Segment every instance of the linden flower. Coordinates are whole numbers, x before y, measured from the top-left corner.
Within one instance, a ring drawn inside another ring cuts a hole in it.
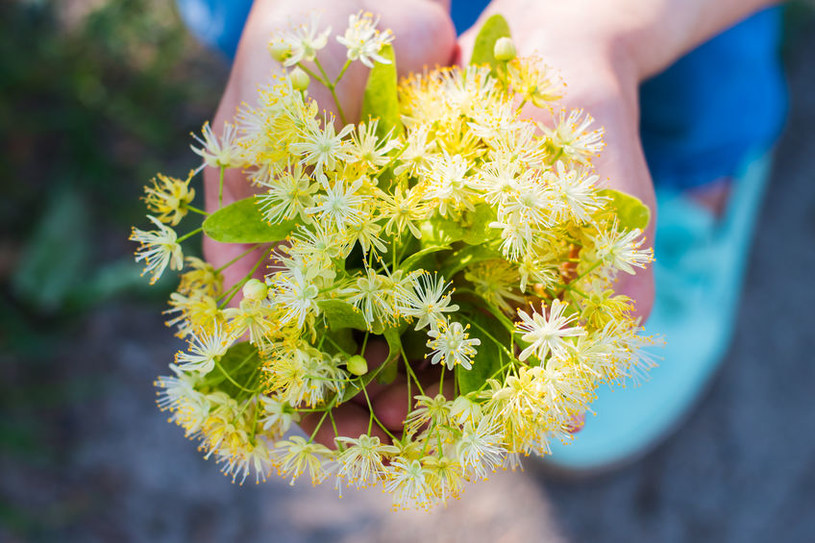
[[[472,199],[474,193],[470,186],[470,179],[468,175],[469,165],[461,155],[449,155],[446,151],[443,155],[433,158],[429,167],[426,171],[427,186],[425,188],[424,199],[438,205],[438,212],[445,217],[449,212],[463,208],[474,209]]]
[[[183,266],[183,255],[181,247],[177,242],[177,236],[175,231],[163,224],[153,216],[146,217],[158,227],[158,231],[143,231],[134,227],[129,240],[141,243],[136,252],[136,263],[144,260],[146,265],[143,273],[151,273],[150,285],[155,283],[161,276],[169,264],[171,270],[181,270]]]
[[[274,466],[270,452],[265,442],[261,439],[256,439],[255,444],[247,443],[245,447],[233,455],[227,455],[219,459],[224,464],[221,470],[227,476],[231,475],[233,484],[239,479],[239,484],[243,484],[250,473],[254,471],[256,484],[267,481],[268,477]]]
[[[387,194],[383,196],[384,215],[389,217],[385,227],[385,233],[390,234],[394,233],[401,235],[407,228],[414,237],[421,239],[422,233],[416,223],[428,216],[429,210],[425,203],[421,201],[421,190],[411,189],[404,191],[397,187],[391,195]]]
[[[518,313],[523,322],[516,323],[516,328],[526,333],[520,339],[531,344],[520,353],[519,360],[524,361],[533,354],[543,363],[550,351],[557,358],[564,358],[572,345],[563,338],[576,337],[586,334],[585,330],[581,326],[567,327],[577,320],[577,314],[572,314],[567,317],[562,314],[569,305],[555,298],[549,310],[549,316],[539,314],[533,309],[531,316],[519,308]]]
[[[327,220],[333,223],[338,231],[342,231],[349,225],[358,223],[363,219],[362,209],[365,203],[364,197],[358,193],[363,183],[363,178],[358,179],[352,183],[347,184],[341,179],[337,179],[333,185],[328,185],[327,177],[323,176],[321,178],[325,194],[316,195],[316,205],[307,209],[305,213],[321,215],[321,220]]]
[[[446,323],[442,320],[437,329],[431,329],[427,335],[433,339],[427,341],[427,345],[432,351],[430,355],[432,364],[443,363],[452,371],[456,365],[460,365],[467,370],[471,369],[471,358],[477,354],[476,346],[480,345],[480,339],[476,338],[470,339],[465,327],[458,322]]]
[[[336,167],[338,161],[344,161],[352,158],[349,144],[342,139],[349,135],[355,127],[351,124],[347,125],[337,134],[334,127],[334,120],[326,115],[323,121],[323,129],[316,123],[306,127],[301,134],[301,139],[290,144],[289,149],[296,156],[301,156],[300,162],[304,165],[314,165],[315,176],[322,174],[324,170],[333,171]]]
[[[244,299],[239,303],[239,308],[227,308],[223,310],[224,317],[229,319],[231,331],[235,337],[239,337],[248,332],[250,343],[254,344],[263,350],[271,341],[270,337],[277,323],[273,319],[273,311],[270,304],[248,299],[244,293]],[[265,290],[266,285],[261,284]]]
[[[445,456],[440,457],[430,456],[425,458],[425,468],[427,472],[429,486],[431,487],[435,496],[444,503],[449,497],[457,497],[461,492],[464,480],[462,466],[456,459]]]
[[[301,163],[289,164],[278,172],[273,172],[265,179],[257,184],[268,188],[267,193],[258,195],[259,208],[265,221],[271,224],[275,224],[285,220],[293,219],[298,216],[306,221],[306,209],[314,204],[313,194],[318,190],[318,185],[311,183],[311,179],[306,173]]]
[[[279,460],[281,473],[287,476],[291,475],[290,485],[293,485],[295,480],[304,473],[308,471],[313,485],[318,484],[328,475],[322,464],[333,455],[331,451],[323,445],[309,441],[299,436],[293,436],[287,440],[277,444],[275,452]]]
[[[300,418],[298,413],[287,403],[265,395],[259,396],[262,407],[263,416],[259,419],[259,423],[263,425],[263,430],[274,435],[282,435],[286,433],[293,423],[299,422]]]
[[[615,223],[611,229],[600,232],[596,240],[596,251],[598,258],[608,265],[632,275],[636,273],[633,267],[645,268],[653,259],[653,252],[652,248],[640,249],[645,241],[642,231],[638,229],[627,231],[619,231]]]
[[[517,290],[520,277],[515,266],[503,260],[491,260],[472,265],[465,274],[465,279],[473,283],[476,291],[483,299],[506,313],[512,313],[512,302],[519,303],[525,301]]]
[[[215,330],[211,333],[203,332],[192,334],[192,338],[189,342],[189,352],[179,351],[176,356],[176,362],[180,368],[186,371],[195,371],[203,375],[207,374],[214,368],[215,364],[227,351],[232,342],[233,338],[216,326]]]
[[[452,403],[447,401],[446,397],[442,394],[438,394],[433,398],[423,395],[418,395],[415,397],[416,403],[416,408],[410,412],[405,422],[405,428],[410,433],[416,432],[423,426],[428,423],[433,423],[434,428],[448,424],[452,407]]]
[[[217,296],[222,291],[223,276],[212,265],[196,257],[186,257],[185,260],[187,265],[188,271],[181,275],[179,285],[177,289],[178,293],[190,295],[195,294],[199,294],[207,296]]]
[[[540,108],[551,108],[551,103],[563,97],[564,86],[547,66],[542,66],[536,58],[517,58],[508,64],[509,83],[517,93],[521,95],[522,99],[530,102]]]
[[[348,302],[352,304],[361,311],[363,317],[368,325],[372,325],[376,320],[389,320],[393,310],[389,302],[390,292],[385,288],[386,282],[384,277],[376,273],[368,267],[366,276],[357,278],[355,286],[348,289],[353,295],[348,298]]]
[[[543,176],[549,186],[554,187],[563,205],[561,209],[578,221],[588,223],[591,219],[591,214],[601,206],[596,193],[595,185],[600,176],[588,174],[584,169],[567,169],[564,163],[559,160],[556,164],[556,173],[549,172]]]
[[[176,226],[188,212],[188,205],[194,200],[195,190],[188,187],[192,177],[192,172],[185,181],[160,174],[152,180],[153,185],[145,187],[145,200],[148,210],[154,213],[160,221],[168,223],[172,226]]]
[[[276,280],[272,286],[277,290],[271,297],[274,304],[282,307],[284,311],[281,320],[281,324],[285,324],[295,319],[298,327],[302,327],[308,315],[312,313],[320,313],[316,301],[319,290],[314,284],[307,280],[301,269],[296,268],[275,276]]]
[[[350,149],[351,159],[349,160],[363,163],[370,168],[379,168],[389,163],[390,159],[387,155],[388,153],[399,146],[398,140],[386,136],[381,140],[377,137],[376,133],[378,125],[378,118],[365,123],[360,123],[355,132],[352,132],[352,145]]]
[[[526,256],[530,245],[532,244],[535,233],[529,222],[524,221],[520,213],[516,212],[511,214],[504,214],[499,221],[494,221],[489,224],[490,228],[500,229],[502,242],[500,246],[502,252],[510,261],[517,262]]]
[[[484,417],[475,426],[471,421],[464,424],[461,437],[456,445],[456,452],[461,463],[465,470],[470,471],[478,478],[483,479],[487,477],[488,473],[494,471],[500,466],[507,449],[503,446],[503,436],[498,429],[495,419],[488,417]]]
[[[428,140],[430,127],[427,125],[420,125],[409,127],[407,135],[407,142],[398,160],[399,165],[395,168],[394,173],[397,177],[406,173],[412,176],[416,175],[428,167],[428,159],[437,143],[432,139]]]
[[[591,157],[596,156],[601,152],[604,146],[603,139],[603,129],[601,128],[589,131],[589,127],[595,120],[581,109],[576,109],[569,112],[568,117],[563,110],[558,115],[556,125],[554,129],[542,126],[548,140],[547,144],[551,147],[556,159],[562,157],[584,164],[588,164]]]
[[[256,212],[236,219],[220,211],[221,230],[239,242],[283,240],[261,256],[250,248],[218,269],[198,258],[183,260],[180,241],[172,227],[194,209],[191,181],[158,175],[145,191],[152,233],[134,229],[131,239],[142,243],[136,253],[154,282],[166,268],[183,269],[177,291],[170,295],[167,320],[190,345],[177,354],[169,376],[157,378],[159,405],[234,482],[265,481],[273,468],[292,481],[306,474],[315,485],[336,473],[336,487],[382,485],[399,507],[429,507],[459,494],[465,482],[484,478],[499,466],[517,468],[520,454],[546,453],[552,440],[569,441],[574,417],[589,411],[598,385],[640,379],[655,361],[645,349],[656,341],[643,335],[629,298],[614,293],[616,274],[646,266],[652,257],[639,231],[621,227],[609,197],[601,196],[591,158],[602,150],[602,132],[582,110],[556,111],[547,126],[524,115],[530,103],[551,110],[564,85],[536,59],[513,58],[507,39],[500,43],[501,65],[440,68],[403,78],[387,101],[395,104],[405,130],[382,130],[392,119],[378,114],[343,127],[306,90],[310,84],[334,88],[355,59],[377,71],[394,36],[388,31],[378,32],[376,16],[358,11],[335,45],[348,59],[333,82],[306,68],[327,45],[329,32],[320,28],[316,14],[302,26],[273,38],[269,52],[288,68],[269,82],[217,135],[207,123],[192,143],[204,166],[244,169],[247,183],[258,190]],[[401,357],[411,397],[395,440],[383,444],[371,419],[367,430],[344,436],[337,418],[349,397],[363,390],[375,372],[356,352],[375,330],[394,344],[393,334],[404,335]],[[334,431],[336,450],[289,433],[305,412],[318,423],[313,435]],[[421,358],[412,336],[426,330],[426,358],[442,367],[434,383],[421,382],[414,371]],[[250,273],[233,285],[222,284],[231,264]],[[517,312],[510,334],[501,335],[502,322]],[[218,221],[210,221],[204,234],[217,237]],[[488,351],[487,340],[510,358]],[[489,314],[496,318],[482,323],[475,317]],[[250,277],[268,269],[263,281]],[[236,294],[237,307],[226,307]]]
[[[331,30],[331,26],[319,32],[320,15],[318,12],[311,12],[309,24],[302,24],[291,31],[284,33],[278,42],[272,45],[273,50],[278,48],[277,54],[278,60],[282,60],[282,64],[287,67],[295,65],[303,61],[313,61],[316,57],[317,52],[326,46]]]
[[[389,60],[379,55],[379,51],[386,45],[392,42],[394,37],[391,31],[387,30],[381,33],[375,28],[379,21],[379,17],[374,18],[372,14],[360,12],[349,16],[349,25],[345,32],[344,36],[337,36],[336,40],[347,48],[347,58],[352,61],[357,59],[369,68],[373,67],[373,61],[385,64],[390,64]]]
[[[445,293],[451,283],[446,283],[444,277],[428,273],[423,273],[416,276],[411,282],[413,288],[407,294],[404,300],[399,306],[399,310],[404,316],[419,319],[414,330],[419,330],[427,326],[434,328],[439,321],[444,321],[443,313],[459,311],[459,305],[451,304],[450,293]]]
[[[201,146],[200,148],[190,145],[193,151],[204,159],[204,165],[216,168],[232,168],[241,166],[244,162],[241,158],[241,150],[236,141],[237,130],[235,125],[224,122],[224,129],[220,140],[213,132],[209,123],[207,121],[202,128],[203,139],[193,133],[192,136]]]
[[[155,385],[159,389],[157,404],[162,411],[172,411],[170,421],[184,428],[186,436],[196,435],[201,429],[210,411],[210,402],[207,396],[196,391],[200,378],[196,375],[186,373],[174,364],[170,364],[170,369],[176,376],[161,376],[156,380]]]
[[[401,506],[405,508],[412,506],[425,507],[430,503],[431,491],[428,482],[428,472],[418,460],[410,460],[399,457],[393,460],[386,470],[387,479],[384,485],[386,492],[393,494],[394,508]]]
[[[369,213],[365,213],[357,223],[349,225],[347,232],[349,238],[358,242],[364,254],[367,255],[371,249],[375,249],[381,254],[387,253],[388,248],[379,235],[382,230],[382,226],[378,223],[378,218]]]
[[[398,448],[391,445],[382,445],[379,437],[362,434],[357,439],[343,436],[338,437],[334,440],[346,448],[339,455],[337,459],[340,465],[337,475],[337,485],[344,479],[350,484],[354,484],[359,488],[364,488],[376,483],[385,475],[385,469],[382,458],[391,457],[399,452]]]

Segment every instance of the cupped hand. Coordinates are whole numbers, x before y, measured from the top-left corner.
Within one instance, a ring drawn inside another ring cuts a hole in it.
[[[469,63],[476,34],[485,20],[496,13],[506,17],[519,56],[535,55],[558,72],[566,83],[566,94],[560,104],[565,108],[582,108],[592,115],[598,125],[604,128],[605,149],[594,162],[597,173],[607,186],[639,197],[652,211],[650,223],[645,233],[647,246],[652,245],[656,213],[653,184],[643,153],[639,133],[638,89],[641,73],[626,37],[635,30],[631,19],[612,2],[599,2],[592,0],[493,0],[475,25],[461,36],[459,63]],[[650,313],[654,295],[653,274],[650,268],[631,276],[622,273],[617,289],[636,301],[636,313],[644,318]],[[547,120],[550,113],[530,105],[524,109],[525,114]]]
[[[380,17],[379,29],[391,29],[395,36],[394,47],[398,72],[402,75],[452,63],[456,52],[455,30],[449,16],[449,0],[400,0],[378,2],[354,1],[302,0],[296,3],[282,0],[260,0],[255,2],[244,29],[229,79],[212,125],[217,136],[226,122],[232,122],[239,106],[243,103],[253,106],[257,103],[258,88],[268,82],[273,74],[281,73],[282,67],[269,54],[267,46],[273,34],[289,30],[295,25],[307,22],[312,12],[319,12],[321,29],[332,27],[328,45],[317,54],[321,64],[330,77],[336,77],[346,60],[346,49],[333,36],[342,34],[348,23],[348,16],[361,10],[369,11]],[[398,381],[392,387],[369,387],[374,408],[386,425],[395,431],[400,428],[407,409],[407,389]],[[349,122],[358,120],[369,69],[354,61],[336,88],[337,97]],[[360,397],[333,410],[333,416],[340,435],[357,436],[367,431],[370,415],[366,400]],[[223,205],[248,197],[255,192],[240,169],[227,169],[224,174]],[[205,237],[204,253],[207,260],[217,268],[248,251],[249,246],[238,244],[222,244]],[[242,258],[223,271],[225,287],[229,288],[247,275],[264,252],[257,251]],[[217,210],[219,203],[219,170],[207,167],[204,171],[206,206],[208,213]],[[316,81],[311,81],[309,93],[321,107],[335,114],[337,110],[330,92]],[[373,368],[386,358],[385,343],[371,342],[364,354]],[[332,426],[324,424],[316,436],[316,440],[330,447],[334,446]],[[305,417],[301,425],[310,434],[319,418]],[[373,433],[387,442],[386,434],[375,426]],[[261,265],[254,274],[260,278],[265,270]]]

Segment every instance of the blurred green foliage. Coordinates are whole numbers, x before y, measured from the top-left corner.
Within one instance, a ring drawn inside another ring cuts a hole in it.
[[[189,136],[213,111],[225,68],[199,50],[184,31],[171,3],[146,0],[120,0],[102,3],[88,14],[76,15],[88,2],[5,2],[0,5],[0,122],[2,186],[0,221],[4,301],[47,316],[84,309],[112,294],[141,284],[134,264],[121,260],[134,248],[127,246],[128,224],[142,224],[143,209],[138,200],[142,185],[159,170],[182,174],[195,164],[188,149]]]
[[[159,310],[173,280],[149,288],[133,258],[134,243],[127,241],[131,225],[145,226],[142,187],[157,171],[184,176],[198,158],[189,151],[190,136],[213,112],[226,77],[226,65],[199,47],[182,26],[172,3],[164,0],[4,0],[0,6],[0,286],[0,460],[10,459],[38,470],[59,470],[61,454],[70,440],[70,430],[63,427],[68,407],[95,395],[106,375],[58,366],[56,356],[70,346],[70,335],[88,312],[109,299],[130,292],[152,299]],[[60,520],[46,517],[63,513],[31,510],[0,495],[0,540],[6,528],[19,535],[37,537],[41,527]]]

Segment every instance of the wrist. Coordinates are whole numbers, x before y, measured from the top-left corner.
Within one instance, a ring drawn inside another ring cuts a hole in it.
[[[658,73],[696,46],[756,11],[777,2],[777,0],[641,0],[571,0],[564,2],[557,0],[493,0],[485,15],[502,14],[509,20],[513,35],[520,40],[532,36],[539,52],[547,57],[564,55],[570,58],[593,56],[608,59],[614,64],[635,73],[638,82]],[[523,54],[533,53],[520,48]]]

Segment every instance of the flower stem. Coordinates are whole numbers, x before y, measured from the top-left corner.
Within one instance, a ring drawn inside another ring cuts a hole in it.
[[[329,79],[318,58],[314,58],[314,62],[322,75],[322,78],[318,78],[329,90],[335,103],[341,121],[344,126],[348,123],[344,113],[336,92],[336,83],[329,82]]]
[[[351,60],[347,59],[345,63],[339,73],[336,79],[334,80],[333,85],[336,86],[339,82],[348,68],[351,64]]]
[[[233,286],[233,287],[222,295],[222,297],[229,295],[219,305],[219,307],[225,307],[245,283],[252,277],[259,266],[266,260],[273,249],[271,247],[264,252],[262,256],[244,278]]]
[[[203,227],[200,227],[184,235],[179,238],[177,238],[176,243],[180,243],[193,236],[203,231]]]
[[[203,210],[188,204],[184,207],[189,211],[202,215],[207,216],[211,215],[209,213]]]
[[[320,76],[316,74],[302,63],[296,64],[305,72],[311,77],[321,84],[327,87],[329,86],[328,82]]]
[[[425,395],[423,389],[409,362],[403,347],[401,349],[401,355],[405,365],[407,373],[411,376],[418,388],[421,395]]]
[[[251,253],[259,248],[262,244],[256,244],[244,252],[234,258],[225,264],[215,269],[215,273],[219,273],[239,260],[245,257]]]
[[[219,176],[219,210],[223,205],[223,197],[224,179],[225,167],[221,165]]]
[[[244,387],[235,381],[229,374],[222,366],[219,361],[215,361],[215,365],[229,382],[241,390],[246,392],[253,393],[257,392],[257,390],[251,390]]]

